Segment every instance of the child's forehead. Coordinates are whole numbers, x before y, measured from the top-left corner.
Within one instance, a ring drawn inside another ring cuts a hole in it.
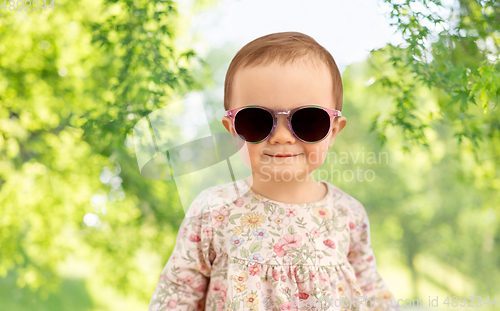
[[[318,105],[333,108],[333,101],[331,76],[328,68],[324,68],[308,63],[280,64],[274,61],[273,63],[247,67],[236,73],[233,85],[233,99],[232,108],[236,108],[249,105],[257,105],[267,107],[273,109],[292,109],[296,107],[307,105]]]

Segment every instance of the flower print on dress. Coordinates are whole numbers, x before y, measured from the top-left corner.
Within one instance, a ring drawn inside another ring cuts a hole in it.
[[[362,231],[366,231],[368,226],[365,222],[360,222],[359,226],[359,230]]]
[[[212,237],[213,233],[212,228],[206,227],[208,228],[204,228],[202,231],[204,235],[208,237]]]
[[[273,247],[273,248],[275,252],[278,257],[282,257],[285,256],[286,252],[287,251],[293,248],[298,248],[302,245],[301,244],[302,237],[298,235],[293,235],[289,233],[286,235],[277,242]]]
[[[350,222],[349,223],[349,229],[353,230],[357,229],[357,227],[352,221]]]
[[[340,283],[338,283],[337,286],[337,291],[340,296],[345,296],[345,290],[346,288],[344,284]]]
[[[249,267],[250,276],[251,275],[257,275],[259,274],[261,269],[260,270],[260,266],[256,263],[255,264]]]
[[[307,300],[309,296],[310,295],[306,293],[302,293],[301,292],[297,293],[293,296],[298,297],[299,300]]]
[[[248,295],[244,297],[244,301],[246,302],[246,306],[247,308],[251,308],[253,310],[258,310],[258,302],[257,295],[253,294],[248,294]]]
[[[229,222],[229,218],[227,217],[228,213],[227,209],[224,207],[222,207],[218,210],[213,211],[212,216],[212,218],[213,226],[217,228],[228,223]]]
[[[193,242],[197,242],[201,241],[201,239],[198,235],[192,234],[191,234],[189,238],[189,241]]]
[[[239,197],[234,203],[236,206],[241,207],[244,203],[243,198]]]
[[[283,244],[282,248],[286,251],[291,249],[294,248],[299,248],[302,244],[302,238],[300,235],[296,235],[288,233],[282,239],[278,240],[283,243]]]
[[[257,229],[253,232],[253,235],[257,237],[257,240],[262,240],[263,238],[267,238],[269,236],[265,229],[261,228]]]
[[[331,219],[331,215],[330,211],[326,208],[322,206],[319,206],[314,208],[314,213],[323,219],[327,220]]]
[[[311,233],[314,237],[319,238],[320,234],[319,235],[319,231],[317,227],[314,227],[311,231]]]
[[[287,226],[289,223],[290,222],[289,217],[288,217],[284,214],[280,214],[275,212],[273,213],[270,216],[272,223],[276,224],[278,229],[280,229]]]
[[[335,249],[335,242],[330,239],[326,239],[328,240],[324,240],[323,243],[325,245],[330,248]]]
[[[273,247],[274,253],[275,251],[276,256],[281,257],[285,256],[286,252],[283,248],[283,243],[277,242]]]
[[[171,309],[175,309],[177,305],[176,301],[174,300],[170,300],[167,305],[167,307]]]
[[[285,215],[288,217],[293,217],[297,216],[297,210],[295,209],[285,209]]]
[[[263,214],[256,212],[250,212],[241,217],[240,221],[242,226],[249,228],[254,229],[261,226],[265,220],[265,216]]]
[[[234,246],[238,247],[242,245],[244,243],[245,239],[237,237],[238,236],[234,235],[231,238],[230,243]]]
[[[280,274],[278,270],[277,269],[273,269],[272,272],[272,276],[275,281],[279,281],[280,277]]]
[[[292,306],[290,302],[288,301],[286,302],[280,306],[279,311],[300,311],[300,310],[296,305],[298,304],[296,303],[295,302],[295,306]]]
[[[246,286],[245,285],[237,284],[239,285],[235,285],[234,287],[237,292],[240,293],[244,292],[246,290]]]
[[[253,254],[248,256],[248,259],[254,262],[260,262],[264,260],[264,259],[259,253],[255,253]]]
[[[232,279],[235,281],[240,284],[242,284],[246,282],[248,278],[248,277],[247,273],[243,272],[238,276],[234,275],[233,274]]]

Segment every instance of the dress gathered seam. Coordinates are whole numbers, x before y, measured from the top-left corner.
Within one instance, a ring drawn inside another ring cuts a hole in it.
[[[224,253],[224,256],[227,256],[229,260],[229,263],[242,263],[244,262],[248,264],[257,264],[265,266],[278,267],[292,266],[313,267],[326,267],[330,268],[334,267],[347,266],[348,262],[347,259],[343,262],[335,264],[276,264],[266,263],[255,261],[250,260],[246,258],[242,258],[230,255]]]

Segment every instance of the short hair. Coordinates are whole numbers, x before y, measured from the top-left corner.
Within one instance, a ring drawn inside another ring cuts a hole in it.
[[[232,60],[228,68],[225,79],[224,92],[224,106],[225,110],[229,110],[233,84],[235,75],[238,70],[249,67],[254,67],[260,65],[267,65],[275,61],[279,62],[282,65],[288,64],[298,60],[313,60],[317,64],[326,64],[331,73],[333,90],[334,109],[341,110],[343,102],[343,88],[341,74],[331,54],[311,37],[305,34],[298,32],[281,32],[266,35],[258,38],[248,43],[239,50]]]

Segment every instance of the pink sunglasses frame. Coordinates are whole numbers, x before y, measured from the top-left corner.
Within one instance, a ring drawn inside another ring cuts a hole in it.
[[[339,110],[324,107],[315,105],[306,105],[295,108],[291,110],[285,109],[278,109],[274,110],[266,107],[256,105],[252,105],[231,109],[226,111],[226,116],[232,119],[232,126],[235,132],[242,140],[246,141],[243,137],[239,135],[236,131],[234,121],[235,123],[235,118],[238,112],[244,109],[251,108],[260,108],[265,110],[269,112],[273,117],[273,126],[269,134],[265,138],[260,141],[256,142],[249,142],[247,143],[257,144],[262,142],[266,140],[271,136],[275,129],[277,124],[277,118],[279,114],[287,114],[287,122],[289,129],[294,136],[302,142],[311,144],[320,142],[325,139],[329,135],[327,135],[320,140],[313,142],[304,141],[296,135],[292,128],[291,123],[291,118],[295,112],[301,109],[306,108],[317,108],[321,109],[325,111],[329,114],[330,119],[330,123],[328,133],[331,130],[334,117],[338,116],[342,116],[341,111]]]

